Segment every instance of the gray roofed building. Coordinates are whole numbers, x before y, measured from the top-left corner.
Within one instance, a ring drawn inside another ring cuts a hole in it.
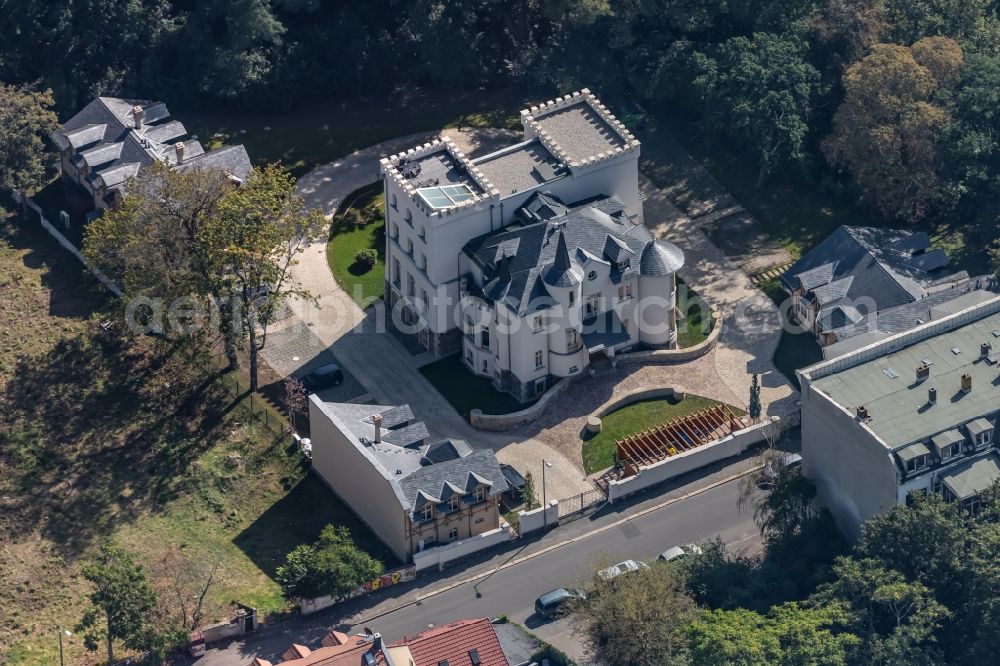
[[[945,306],[950,301],[964,295],[984,279],[971,280],[966,272],[949,270],[947,253],[942,249],[933,247],[926,232],[846,226],[840,227],[787,270],[781,277],[782,286],[792,295],[792,316],[815,332],[822,346],[844,342],[852,337],[877,331],[895,333],[915,325],[913,315],[934,306]],[[923,300],[933,297],[934,301],[920,306]],[[840,347],[840,351],[849,351],[854,345]],[[988,291],[986,284],[974,290]],[[903,320],[912,322],[901,329]],[[884,314],[886,318],[884,326],[879,322]],[[927,322],[928,316],[918,317]],[[826,358],[834,357],[832,350]]]
[[[683,264],[683,251],[670,243],[654,238],[644,225],[636,224],[626,217],[621,202],[613,197],[597,197],[568,206],[553,195],[537,193],[523,205],[529,211],[550,210],[553,214],[540,221],[498,231],[472,240],[464,248],[463,252],[479,266],[487,277],[484,295],[494,302],[503,302],[521,314],[546,306],[552,300],[543,285],[562,287],[578,284],[585,278],[579,264],[588,257],[611,265],[611,280],[616,283],[639,275],[662,276],[674,274]],[[619,268],[625,258],[639,256],[638,264]],[[531,219],[532,213],[527,213],[523,217]],[[511,280],[504,278],[509,270]]]
[[[1000,295],[990,301],[895,334],[873,344],[799,371],[802,390],[802,432],[804,472],[817,483],[822,504],[831,509],[845,533],[855,536],[861,521],[906,501],[911,493],[936,492],[952,485],[950,499],[969,500],[968,510],[975,510],[976,504],[962,488],[985,488],[983,478],[1000,479],[994,466],[975,461],[996,457],[995,429],[1000,417]],[[975,483],[960,480],[976,477]]]
[[[408,405],[392,406],[324,402],[315,395],[310,397],[313,468],[328,485],[404,560],[435,543],[468,538],[500,528],[498,497],[510,487],[492,449],[475,450],[463,439],[446,439],[430,442],[426,425],[414,417]],[[465,516],[457,521],[455,515]]]
[[[83,186],[93,198],[96,208],[115,207],[121,202],[127,180],[138,174],[141,169],[159,161],[186,169],[201,168],[216,168],[224,171],[240,182],[245,182],[252,168],[249,158],[243,146],[229,146],[206,152],[200,142],[192,138],[184,140],[187,130],[178,120],[168,120],[170,115],[165,103],[143,100],[97,97],[50,135],[61,153],[61,170],[64,176]]]

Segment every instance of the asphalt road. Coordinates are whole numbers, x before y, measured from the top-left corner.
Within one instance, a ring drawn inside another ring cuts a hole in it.
[[[393,590],[381,597],[366,597],[299,620],[269,627],[268,631],[239,642],[214,646],[204,657],[184,661],[191,666],[246,666],[256,655],[277,661],[292,642],[315,647],[331,627],[355,633],[367,626],[392,640],[462,618],[506,615],[584,664],[583,649],[564,620],[544,624],[533,617],[533,601],[540,595],[559,586],[582,585],[597,564],[607,560],[639,559],[650,560],[671,546],[721,537],[735,552],[752,553],[760,549],[759,535],[750,515],[737,512],[737,481],[729,479],[749,469],[750,457],[722,462],[699,476],[681,480],[629,502],[565,524],[544,537],[470,563],[466,569],[447,570],[407,590]]]
[[[533,602],[542,593],[563,586],[582,586],[598,563],[608,560],[615,562],[627,559],[651,560],[670,546],[708,539],[719,536],[736,551],[749,552],[760,548],[759,535],[750,515],[737,512],[737,482],[732,481],[691,498],[625,521],[616,526],[498,572],[475,583],[469,583],[369,621],[372,610],[346,620],[352,627],[352,633],[368,625],[391,641],[414,634],[429,627],[468,617],[492,617],[505,614],[574,657],[582,657],[582,649],[565,620],[551,623],[540,622],[534,615]]]

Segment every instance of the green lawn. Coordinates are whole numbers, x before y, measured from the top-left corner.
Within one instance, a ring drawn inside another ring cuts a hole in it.
[[[384,99],[361,97],[339,97],[308,103],[292,111],[276,114],[241,112],[229,109],[207,110],[176,110],[175,115],[208,148],[226,144],[243,143],[255,165],[281,161],[299,177],[317,165],[329,162],[353,151],[404,135],[456,126],[520,127],[518,114],[520,109],[552,96],[549,89],[517,86],[451,93],[396,92]]]
[[[0,648],[10,665],[58,663],[52,629],[58,622],[71,627],[82,615],[88,589],[79,567],[105,540],[122,543],[138,551],[156,586],[168,585],[159,563],[166,550],[176,548],[195,559],[222,563],[222,580],[207,598],[213,617],[226,617],[230,600],[256,605],[264,614],[283,610],[287,606],[273,577],[275,567],[294,546],[314,540],[325,523],[348,526],[359,545],[391,567],[396,559],[314,475],[288,437],[279,439],[251,414],[261,412],[260,396],[252,412],[246,394],[236,400],[230,391],[231,377],[212,374],[212,361],[189,346],[142,337],[125,339],[103,334],[91,320],[109,317],[105,295],[79,265],[33,222],[10,215],[0,221],[0,373],[0,496],[6,498],[0,521]],[[87,663],[81,638],[67,638],[67,663]]]
[[[710,307],[693,289],[689,288],[683,280],[677,278],[677,309],[686,315],[684,319],[678,321],[678,333],[677,342],[679,348],[689,348],[701,343],[707,338],[711,331],[713,320]]]
[[[533,403],[520,403],[507,393],[502,393],[496,390],[489,379],[475,375],[467,368],[459,355],[454,355],[422,367],[420,371],[451,404],[459,413],[468,418],[472,409],[479,409],[485,414],[507,414],[522,410]]]
[[[593,437],[583,442],[582,456],[586,473],[591,474],[615,465],[615,442],[629,435],[718,404],[718,402],[707,398],[695,395],[688,395],[681,401],[673,398],[642,401],[629,405],[609,414],[602,419],[602,431]],[[741,411],[733,407],[736,412]]]
[[[385,275],[385,227],[383,190],[380,182],[354,192],[347,197],[333,219],[327,251],[328,262],[335,278],[342,288],[363,308],[383,296]],[[354,257],[356,252],[363,249],[376,249],[379,261],[371,268],[355,262]]]

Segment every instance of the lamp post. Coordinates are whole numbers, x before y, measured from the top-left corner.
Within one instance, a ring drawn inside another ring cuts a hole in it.
[[[542,460],[543,464],[542,470],[543,488],[543,501],[542,505],[543,511],[543,522],[544,524],[543,533],[547,533],[547,511],[548,507],[547,503],[546,480],[546,468],[553,466],[543,458]]]
[[[72,636],[72,633],[59,627],[57,627],[58,630],[59,644],[60,666],[64,666],[63,639],[64,635],[68,637]]]

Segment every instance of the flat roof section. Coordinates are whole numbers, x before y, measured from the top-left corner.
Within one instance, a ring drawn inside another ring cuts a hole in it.
[[[497,188],[501,193],[501,197],[533,189],[545,183],[558,179],[565,175],[566,170],[552,154],[538,140],[534,139],[514,146],[510,146],[472,161]]]
[[[462,164],[453,158],[443,145],[440,149],[423,156],[407,160],[401,164],[397,163],[398,170],[411,185],[417,189],[448,186],[453,185],[464,185],[474,195],[483,193],[481,189]]]
[[[829,396],[835,402],[853,414],[858,406],[865,406],[870,417],[865,424],[891,448],[926,439],[993,413],[1000,409],[1000,368],[982,355],[981,345],[988,342],[994,350],[1000,349],[1000,313],[996,313],[874,359],[813,380],[811,386]],[[922,381],[916,381],[916,368],[925,364],[930,366],[930,377]],[[966,392],[962,390],[963,375],[971,376],[972,388]],[[930,387],[937,389],[937,399],[933,405],[929,400]]]
[[[580,161],[617,148],[624,148],[627,144],[624,138],[606,121],[597,114],[584,100],[579,102],[536,117],[535,121],[572,160]]]

